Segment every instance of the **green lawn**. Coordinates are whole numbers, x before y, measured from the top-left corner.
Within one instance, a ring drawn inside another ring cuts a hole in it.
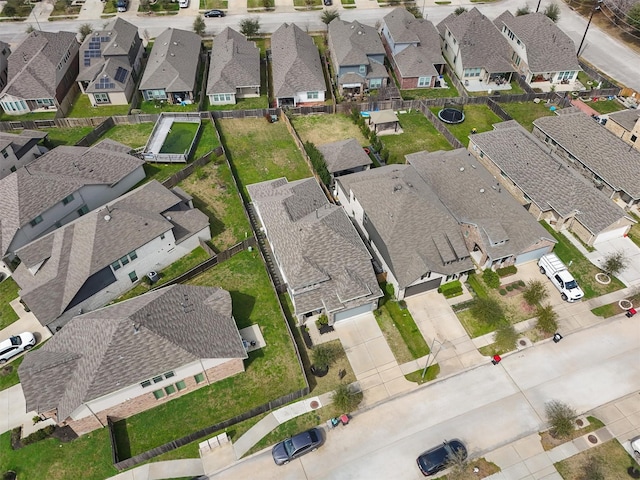
[[[262,89],[263,95],[253,98],[238,99],[236,104],[216,105],[210,105],[207,96],[205,107],[206,110],[217,110],[221,111],[232,110],[242,110],[265,109],[269,107],[268,102],[268,97],[265,89]]]
[[[198,109],[198,104],[194,103],[187,105],[183,106],[179,104],[170,104],[166,102],[156,104],[155,102],[151,101],[143,101],[137,108],[146,114],[159,114],[163,112],[196,112]],[[175,6],[179,5],[176,1]]]
[[[115,115],[127,115],[129,109],[129,105],[104,105],[95,107],[91,105],[88,95],[86,94],[79,93],[72,105],[71,110],[67,113],[66,117],[70,118],[93,117],[107,117]]]
[[[419,384],[425,383],[435,379],[440,373],[440,365],[436,363],[429,366],[423,378],[423,373],[424,369],[418,370],[405,375],[406,380]]]
[[[606,114],[624,110],[625,108],[620,102],[615,99],[610,100],[602,100],[587,102],[588,107],[589,106],[601,114]]]
[[[451,146],[442,134],[439,133],[420,111],[414,110],[412,112],[398,115],[399,121],[404,133],[397,135],[387,135],[378,137],[382,140],[384,145],[390,152],[389,163],[405,163],[405,155],[425,150],[427,151],[452,150]]]
[[[137,148],[145,145],[152,131],[155,124],[152,121],[147,123],[143,123],[126,125],[116,125],[103,134],[100,138],[100,140],[108,138],[129,146],[132,148]]]
[[[545,221],[540,221],[541,224],[558,242],[554,248],[554,251],[566,266],[571,264],[568,268],[577,281],[584,292],[584,300],[592,298],[624,288],[624,284],[614,277],[611,278],[611,283],[605,285],[598,283],[595,279],[595,275],[602,271],[585,258],[576,247],[572,245],[566,237],[554,231],[552,227]]]
[[[221,9],[226,10],[228,7],[228,0],[200,0],[199,4],[200,10]]]
[[[161,148],[160,153],[166,153],[183,154],[187,152],[194,138],[200,124],[184,122],[174,122]]]
[[[224,144],[231,164],[235,172],[244,195],[247,199],[246,185],[282,177],[286,177],[290,181],[311,177],[312,173],[309,167],[306,163],[283,122],[269,123],[263,118],[249,118],[245,119],[224,119],[219,122],[222,140]]]
[[[48,133],[48,145],[52,148],[62,145],[74,145],[81,139],[92,131],[93,131],[93,127],[71,127],[67,128],[47,128],[39,129]]]
[[[0,121],[13,121],[32,120],[30,121],[39,120],[45,120],[54,119],[56,115],[56,111],[43,111],[39,112],[27,113],[23,115],[9,115],[4,112],[5,111],[0,109]]]
[[[243,328],[252,324],[259,324],[267,346],[249,354],[249,359],[245,361],[246,372],[162,404],[155,408],[125,420],[132,455],[136,454],[243,412],[268,401],[303,387],[304,383],[302,372],[298,369],[294,349],[278,306],[278,301],[270,283],[259,253],[255,251],[241,253],[189,282],[194,285],[218,286],[230,291],[233,304],[233,315],[239,328]]]
[[[501,119],[485,105],[480,104],[478,105],[464,105],[464,111],[465,119],[462,123],[454,125],[446,125],[453,135],[464,145],[468,145],[468,137],[474,127],[478,133],[494,130],[492,124],[501,122]],[[431,109],[436,116],[441,107],[432,107]]]
[[[635,219],[637,223],[632,225],[630,230],[628,234],[628,236],[634,243],[640,247],[640,217],[631,212],[627,212],[627,214],[629,214]]]
[[[529,131],[533,131],[533,121],[541,117],[555,115],[543,101],[539,102],[541,103],[527,102],[500,103],[500,105],[512,118]]]
[[[580,478],[602,478],[608,480],[625,480],[632,478],[627,472],[627,468],[633,466],[638,469],[638,463],[630,456],[615,438],[604,443],[572,456],[565,460],[553,464],[564,480],[572,480]],[[588,476],[584,475],[584,465],[589,457],[594,457],[598,459],[601,468],[602,476]]]
[[[606,318],[616,315],[621,314],[625,312],[625,310],[621,309],[618,302],[614,302],[609,304],[608,304],[597,307],[591,310],[594,315],[599,316]],[[636,293],[626,298],[633,304],[636,309],[640,306],[640,290]]]
[[[193,157],[194,160],[199,158],[221,145],[216,134],[214,124],[209,120],[204,120],[202,123],[202,128],[200,138]]]
[[[16,385],[20,382],[17,371],[24,358],[24,354],[9,363],[0,366],[0,391],[8,388],[12,386]]]
[[[18,292],[19,288],[14,279],[10,277],[0,283],[0,331],[20,318],[19,317],[8,303],[18,297]]]
[[[444,79],[448,87],[446,88],[425,88],[415,89],[401,90],[401,95],[404,100],[410,100],[426,98],[451,98],[458,97],[459,93],[449,78],[445,73]]]
[[[78,15],[80,12],[80,6],[71,6],[71,2],[64,0],[56,0],[54,4],[54,8],[50,15],[52,16],[63,15]]]
[[[145,180],[139,183],[136,187],[153,180],[157,180],[161,183],[179,171],[186,167],[187,164],[183,163],[171,163],[167,164],[153,163],[145,163],[144,168],[146,176]]]

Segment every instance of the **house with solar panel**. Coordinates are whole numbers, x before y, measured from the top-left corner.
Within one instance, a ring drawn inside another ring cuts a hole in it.
[[[138,33],[137,27],[121,18],[116,18],[102,30],[96,31],[86,37],[80,48],[80,64],[77,82],[82,92],[87,94],[92,106],[109,105],[125,105],[129,103],[135,91],[135,80],[141,69],[141,61],[144,49],[143,43]]]

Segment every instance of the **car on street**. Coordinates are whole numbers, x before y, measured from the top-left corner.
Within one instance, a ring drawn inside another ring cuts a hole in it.
[[[631,440],[631,447],[636,458],[636,459],[640,460],[640,436],[638,436]]]
[[[128,0],[117,0],[116,6],[117,10],[118,13],[122,13],[127,11],[128,7]]]
[[[304,432],[298,434],[275,445],[272,450],[272,455],[276,465],[283,465],[287,464],[292,460],[317,449],[324,441],[322,433],[318,428],[313,428]]]
[[[0,364],[4,363],[11,358],[31,348],[36,344],[36,340],[33,334],[29,332],[25,332],[18,335],[11,336],[9,339],[0,342]]]
[[[225,12],[221,10],[214,9],[212,10],[207,11],[204,13],[204,17],[210,18],[211,17],[225,17]]]
[[[446,468],[449,462],[457,453],[461,454],[463,460],[467,458],[467,449],[460,440],[454,439],[450,441],[444,441],[443,443],[424,452],[417,458],[417,463],[420,470],[425,476],[430,476]]]
[[[325,6],[332,6],[332,0],[324,0],[324,2],[323,2]]]
[[[188,8],[190,4],[190,0],[179,0],[179,7],[182,8]]]

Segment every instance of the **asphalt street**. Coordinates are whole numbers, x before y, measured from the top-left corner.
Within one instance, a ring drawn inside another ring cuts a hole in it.
[[[640,389],[640,325],[638,321],[623,317],[565,337],[560,343],[546,342],[508,356],[497,366],[488,364],[427,386],[382,404],[355,416],[349,425],[328,431],[326,443],[318,450],[282,467],[275,466],[267,449],[211,477],[217,479],[257,478],[264,479],[416,479],[423,478],[416,465],[415,459],[421,452],[445,439],[459,438],[466,443],[473,458],[545,428],[544,404],[551,399],[567,402],[581,414]]]

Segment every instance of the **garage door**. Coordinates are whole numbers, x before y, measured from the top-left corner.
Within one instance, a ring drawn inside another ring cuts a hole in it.
[[[350,309],[340,312],[336,313],[334,316],[334,322],[347,319],[352,317],[366,313],[371,312],[373,308],[371,304],[366,304],[361,306]]]
[[[606,241],[617,238],[622,238],[627,228],[628,227],[623,227],[617,229],[599,234],[596,238],[594,242],[595,243]]]
[[[404,297],[406,297],[418,294],[423,293],[430,290],[437,289],[440,285],[442,277],[441,277],[419,284],[411,286],[406,288]]]
[[[519,265],[530,261],[537,260],[542,256],[550,252],[550,247],[545,247],[536,250],[521,254],[517,256],[515,261],[515,265]]]

